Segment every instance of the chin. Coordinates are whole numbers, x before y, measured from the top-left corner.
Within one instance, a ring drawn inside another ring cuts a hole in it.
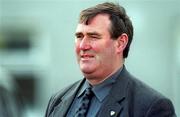
[[[90,80],[94,79],[94,77],[93,73],[89,73],[85,72],[87,73],[83,72],[83,76],[87,79]]]
[[[93,70],[89,69],[82,69],[80,70],[84,73],[82,74],[90,74],[94,71]]]
[[[89,66],[80,66],[81,70],[84,75],[87,74],[92,74],[95,70],[96,69]]]

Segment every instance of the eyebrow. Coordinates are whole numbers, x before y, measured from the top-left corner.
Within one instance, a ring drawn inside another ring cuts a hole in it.
[[[87,32],[87,35],[90,36],[95,36],[102,37],[100,36],[102,35],[97,32]],[[76,31],[75,36],[82,35],[84,34],[81,32],[77,32]]]
[[[92,36],[99,36],[100,37],[102,35],[97,32],[88,32],[87,35]]]
[[[76,31],[75,36],[82,35],[82,32],[77,32]]]

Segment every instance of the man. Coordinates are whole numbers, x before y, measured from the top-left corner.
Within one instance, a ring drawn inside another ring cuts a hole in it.
[[[83,10],[80,15],[79,23],[76,30],[75,48],[77,57],[77,60],[84,77],[85,78],[69,86],[55,95],[51,98],[46,112],[46,117],[175,117],[175,112],[172,104],[170,100],[166,98],[159,93],[144,84],[129,74],[124,65],[125,59],[128,55],[129,48],[132,40],[133,34],[133,28],[132,24],[123,7],[119,5],[112,3],[106,2],[87,9]]]

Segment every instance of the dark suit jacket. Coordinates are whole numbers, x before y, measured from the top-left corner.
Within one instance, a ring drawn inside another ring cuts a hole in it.
[[[103,104],[99,112],[98,113],[98,117],[176,117],[175,113],[174,108],[170,100],[163,96],[159,93],[146,85],[128,73],[128,72],[124,67],[122,71],[118,77],[116,82],[113,86],[111,90],[109,95],[108,95],[105,100],[107,102]],[[85,80],[86,79],[83,79],[71,85],[65,89],[61,91],[52,97],[50,100],[47,108],[45,117],[64,117],[72,103],[75,96]],[[110,116],[112,111],[116,113],[112,116]]]

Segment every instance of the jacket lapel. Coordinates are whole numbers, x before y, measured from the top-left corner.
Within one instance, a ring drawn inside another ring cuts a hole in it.
[[[52,114],[51,113],[52,117],[64,117],[71,104],[72,103],[74,98],[75,98],[76,94],[78,91],[80,87],[84,80],[81,80],[78,84],[77,82],[77,86],[76,84],[75,86],[70,89],[72,90],[70,90],[61,98],[61,102],[56,106]]]
[[[128,78],[125,78],[128,76],[128,72],[126,71],[125,66],[119,75],[117,79],[110,92],[110,93],[106,99],[105,103],[102,106],[99,112],[98,117],[116,117],[122,114],[123,110],[123,109],[125,106],[125,102],[127,91],[128,82]]]
[[[113,103],[111,102],[109,106],[108,104],[110,103],[106,103],[103,107],[102,112],[101,110],[98,117],[117,117],[117,114],[118,116],[121,111],[122,111],[123,107],[121,104],[115,102]]]

